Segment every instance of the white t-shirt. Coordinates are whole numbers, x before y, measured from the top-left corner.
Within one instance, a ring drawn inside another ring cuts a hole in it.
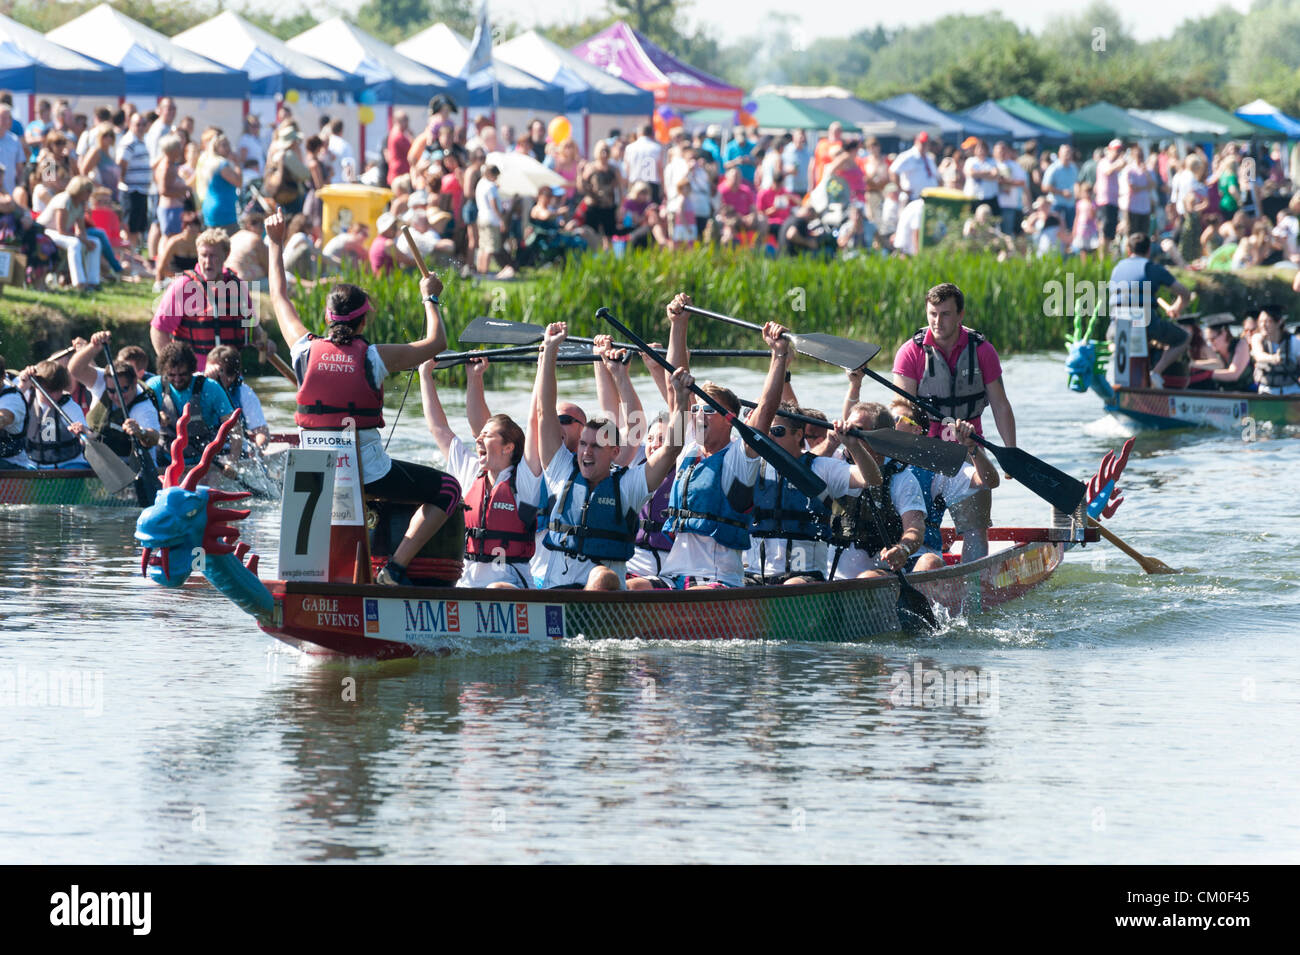
[[[997,197],[999,193],[999,185],[996,178],[990,179],[977,179],[973,177],[973,172],[990,172],[995,174],[999,171],[997,162],[991,158],[981,159],[975,156],[967,158],[964,165],[965,183],[964,191],[967,195],[980,199],[989,199]]]
[[[2,430],[11,435],[22,435],[26,428],[26,403],[20,391],[0,396],[0,410],[10,411],[14,419]],[[24,448],[20,447],[14,456],[0,459],[2,467],[29,469],[34,466],[27,456]],[[8,382],[0,379],[0,387],[8,386]]]
[[[485,176],[478,181],[475,192],[475,197],[478,210],[477,217],[477,224],[500,228],[504,223],[497,211],[500,207],[500,196],[497,184]]]
[[[894,234],[893,244],[895,249],[909,255],[915,255],[919,253],[920,242],[919,238],[924,206],[924,201],[918,198],[908,203],[902,210],[899,215],[897,227]]]
[[[688,576],[714,579],[731,586],[742,586],[744,582],[743,551],[726,547],[713,538],[705,535],[677,532],[672,548],[664,560],[662,574],[666,576]],[[724,492],[738,484],[751,487],[756,483],[763,461],[757,457],[750,457],[742,440],[736,436],[727,447],[715,453],[724,455],[721,478]],[[684,449],[679,460],[678,474],[679,480],[686,461],[700,450],[693,444]]]
[[[392,462],[384,448],[383,437],[379,428],[364,428],[358,430],[359,451],[363,482],[368,484],[385,477],[391,468]],[[387,376],[387,369],[379,355],[376,346],[371,344],[368,349],[366,358],[369,368],[375,376],[375,380],[370,381],[371,386],[379,387]],[[298,359],[309,349],[311,340],[309,336],[304,336],[291,346],[291,364],[296,366]]]
[[[422,232],[412,228],[410,231],[419,250],[426,259],[433,254],[439,237],[437,233],[431,230]],[[396,246],[398,251],[407,255],[412,255],[405,237],[405,231],[401,231],[396,238]]]
[[[1020,210],[1023,206],[1023,192],[1028,179],[1022,167],[1016,161],[1006,161],[997,164],[1000,174],[1005,178],[1014,179],[1019,185],[1007,186],[999,186],[997,195],[1000,207],[1003,211],[1008,210]]]
[[[919,199],[923,189],[940,185],[934,159],[928,155],[922,155],[914,145],[898,155],[890,166],[890,171],[898,177],[901,193],[911,200]]]
[[[663,161],[664,147],[652,138],[642,136],[625,148],[623,161],[626,167],[629,182],[640,180],[650,183],[660,183],[659,168]]]
[[[350,160],[354,173],[356,164],[352,148],[348,141],[339,136],[331,134],[328,141],[328,150],[335,158],[333,165],[332,183],[337,184],[347,182],[343,169],[345,159]]]
[[[585,558],[546,548],[546,566],[542,585],[547,588],[573,584],[585,584],[596,563]],[[561,496],[573,470],[575,455],[561,445],[547,467],[543,476],[552,500],[552,516],[561,504]],[[629,467],[620,481],[621,504],[626,509],[637,513],[652,494],[646,483],[646,465],[642,463]],[[585,500],[587,491],[583,483],[575,480],[570,493],[570,501],[580,508]],[[602,561],[601,563],[614,573],[622,586],[626,570],[626,563],[619,561]]]
[[[242,410],[241,419],[246,429],[250,431],[262,427],[269,426],[260,400],[247,383],[241,381],[238,394],[239,405]]]
[[[128,418],[135,421],[143,428],[161,432],[161,427],[158,410],[150,399],[134,405],[131,409]],[[95,382],[88,388],[93,402],[97,402],[110,386],[109,380],[103,369],[97,368]],[[145,393],[145,389],[137,382],[129,400],[133,400],[137,395]],[[150,450],[156,462],[160,445]],[[129,457],[133,457],[133,453]]]
[[[465,560],[465,572],[456,586],[467,587],[485,587],[492,583],[505,582],[523,588],[530,588],[534,585],[528,563],[514,564]],[[447,471],[457,478],[464,494],[468,494],[481,469],[474,445],[453,436],[447,463]],[[497,483],[508,482],[514,474],[516,503],[539,508],[543,495],[542,479],[525,465],[519,468],[507,467],[498,474]]]
[[[246,151],[245,162],[256,162],[256,169],[250,168],[244,171],[246,176],[256,177],[262,175],[265,157],[265,149],[258,138],[250,133],[245,132],[240,138],[236,151],[241,149]]]
[[[895,509],[900,516],[910,511],[918,511],[924,516],[926,509],[920,483],[911,469],[904,469],[893,476],[890,485],[890,497]],[[843,579],[856,577],[864,571],[879,568],[878,553],[869,553],[857,547],[849,547],[844,550],[839,559],[834,579]]]
[[[751,547],[745,553],[745,566],[748,573],[764,573],[769,576],[795,572],[826,571],[828,545],[826,541],[792,541],[788,553],[785,537],[760,538],[751,536]],[[828,495],[833,499],[861,494],[861,489],[851,486],[851,463],[831,457],[816,457],[812,463],[812,471],[826,483]],[[765,462],[762,467],[762,481],[775,482],[780,479],[774,468]]]

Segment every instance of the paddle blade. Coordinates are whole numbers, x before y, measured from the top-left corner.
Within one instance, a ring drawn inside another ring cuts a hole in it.
[[[984,446],[995,458],[1006,473],[1023,484],[1031,491],[1065,514],[1070,514],[1076,509],[1087,493],[1085,484],[1062,471],[1016,447],[1003,447],[989,443]]]
[[[966,461],[967,451],[964,445],[918,435],[913,435],[893,429],[878,429],[862,433],[867,443],[877,452],[906,464],[949,476],[958,474]]]
[[[91,467],[111,494],[115,494],[132,485],[136,478],[135,472],[115,454],[97,439],[87,436],[82,436],[86,458]]]
[[[861,367],[870,361],[881,350],[880,346],[872,343],[861,342],[822,333],[799,334],[787,334],[797,351],[803,354],[842,368],[853,370]]]
[[[928,598],[909,582],[901,571],[896,571],[900,584],[898,607],[900,622],[905,630],[914,630],[923,626],[931,630],[937,629],[937,621]]]
[[[536,343],[542,339],[545,329],[540,326],[481,316],[471,321],[458,335],[458,343],[463,344],[485,344],[524,345]]]

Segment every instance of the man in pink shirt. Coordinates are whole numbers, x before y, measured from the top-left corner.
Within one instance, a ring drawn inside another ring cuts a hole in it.
[[[1015,417],[1004,388],[1001,365],[995,348],[976,332],[964,326],[964,295],[955,284],[945,283],[929,289],[926,298],[927,326],[898,349],[893,368],[894,384],[927,400],[941,411],[949,426],[942,420],[931,420],[930,436],[954,440],[951,425],[953,418],[971,421],[977,434],[982,434],[981,416],[985,406],[991,409],[1000,436],[1007,447],[1016,445]]]
[[[720,241],[725,245],[735,240],[737,231],[752,231],[766,235],[766,221],[762,214],[755,211],[756,197],[753,187],[743,180],[739,167],[731,167],[717,189],[721,206],[718,213],[718,222],[721,227]]]
[[[1105,154],[1097,163],[1094,201],[1098,209],[1098,218],[1100,227],[1099,256],[1103,259],[1107,258],[1110,243],[1116,238],[1119,215],[1119,174],[1127,162],[1123,152],[1123,141],[1114,138],[1107,146]]]
[[[390,212],[384,212],[378,218],[376,224],[376,235],[370,246],[369,253],[369,260],[372,271],[375,275],[385,275],[396,266],[393,252],[395,244],[394,238],[396,234],[397,220]]]

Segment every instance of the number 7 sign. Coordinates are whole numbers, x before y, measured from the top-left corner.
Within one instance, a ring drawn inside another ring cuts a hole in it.
[[[331,516],[336,465],[336,451],[291,449],[288,453],[283,489],[279,554],[279,577],[287,581],[328,581]]]

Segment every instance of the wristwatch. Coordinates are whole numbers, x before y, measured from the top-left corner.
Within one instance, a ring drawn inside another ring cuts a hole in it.
[[[425,301],[432,304],[440,306],[440,300],[436,294],[432,294],[426,297],[425,296]]]

